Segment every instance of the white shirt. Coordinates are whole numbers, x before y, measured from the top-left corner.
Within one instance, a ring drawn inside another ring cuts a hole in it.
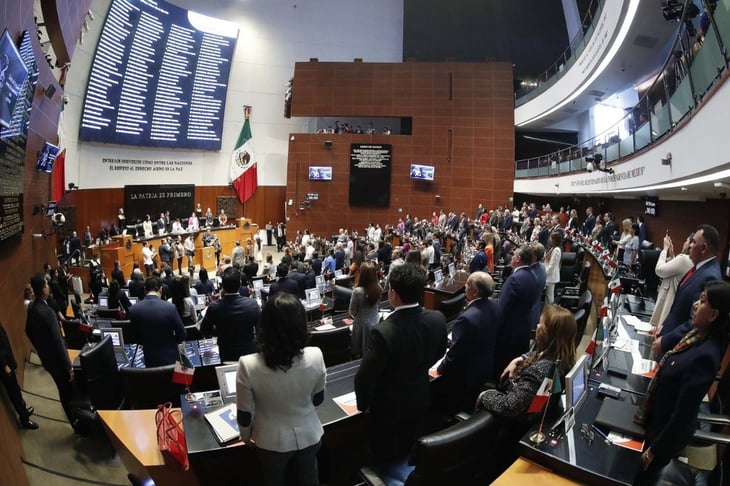
[[[141,254],[143,258],[143,264],[146,265],[151,265],[153,264],[153,260],[152,260],[154,253],[149,247],[150,246],[144,246],[141,251]]]

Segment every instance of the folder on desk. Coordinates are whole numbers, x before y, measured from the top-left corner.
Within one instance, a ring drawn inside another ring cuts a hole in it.
[[[205,418],[211,426],[218,441],[223,444],[239,438],[240,434],[237,422],[237,411],[235,402],[226,406],[204,414]]]
[[[639,406],[627,402],[605,398],[595,419],[595,424],[605,429],[636,438],[642,438],[646,435],[644,427],[634,422],[634,416]]]
[[[610,374],[624,378],[626,378],[631,370],[631,364],[629,360],[630,353],[625,351],[620,351],[615,349],[611,349],[608,356],[608,363],[606,371]]]

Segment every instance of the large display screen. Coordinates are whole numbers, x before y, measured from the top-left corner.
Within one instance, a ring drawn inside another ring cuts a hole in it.
[[[350,161],[349,192],[349,202],[350,206],[373,207],[389,207],[390,197],[392,146],[388,144],[356,144],[351,144]]]
[[[91,70],[81,120],[79,138],[83,141],[150,146],[220,150],[227,87],[238,29],[234,24],[200,15],[159,0],[113,0],[101,33]]]
[[[6,29],[0,37],[0,126],[10,128],[17,100],[21,94],[24,83],[28,74],[28,70],[7,29]]]
[[[430,181],[434,181],[434,176],[435,168],[432,166],[417,164],[411,164],[410,173],[410,178],[415,179]]]

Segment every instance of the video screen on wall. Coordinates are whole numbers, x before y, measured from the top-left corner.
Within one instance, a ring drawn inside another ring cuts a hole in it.
[[[349,196],[349,202],[350,206],[373,207],[389,207],[390,195],[392,148],[391,144],[351,144],[350,163]]]
[[[7,29],[5,30],[0,38],[0,126],[6,128],[10,127],[17,102],[28,74],[28,70],[20,54]]]
[[[319,180],[328,181],[332,180],[332,167],[316,166],[309,166],[309,180]]]
[[[194,13],[161,0],[113,0],[99,39],[90,74],[81,118],[79,139],[83,141],[148,146],[220,150],[226,94],[238,29],[234,24]]]
[[[435,168],[432,166],[417,164],[411,164],[410,173],[410,178],[420,180],[433,181],[435,173]]]
[[[59,147],[48,142],[45,142],[43,149],[39,153],[38,160],[37,158],[36,168],[38,172],[52,173],[54,165],[54,163],[59,152]]]

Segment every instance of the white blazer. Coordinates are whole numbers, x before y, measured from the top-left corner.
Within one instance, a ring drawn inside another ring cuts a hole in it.
[[[242,356],[239,360],[237,376],[237,410],[252,413],[252,424],[246,428],[239,426],[242,440],[254,439],[258,447],[269,451],[284,452],[304,449],[319,442],[323,434],[323,429],[311,398],[325,389],[326,369],[321,349],[314,347],[305,347],[301,356],[295,358],[291,368],[285,371],[281,369],[274,370],[266,366],[262,355],[258,353]]]
[[[550,250],[549,254],[550,258],[546,265],[546,283],[556,283],[560,281],[560,265],[562,254],[560,248],[556,247],[554,249]]]
[[[658,326],[663,323],[672,306],[678,286],[684,276],[694,265],[688,255],[684,254],[677,255],[672,259],[667,262],[667,250],[662,250],[658,258],[655,268],[656,275],[662,279],[658,292],[655,308],[650,321],[653,326]]]

